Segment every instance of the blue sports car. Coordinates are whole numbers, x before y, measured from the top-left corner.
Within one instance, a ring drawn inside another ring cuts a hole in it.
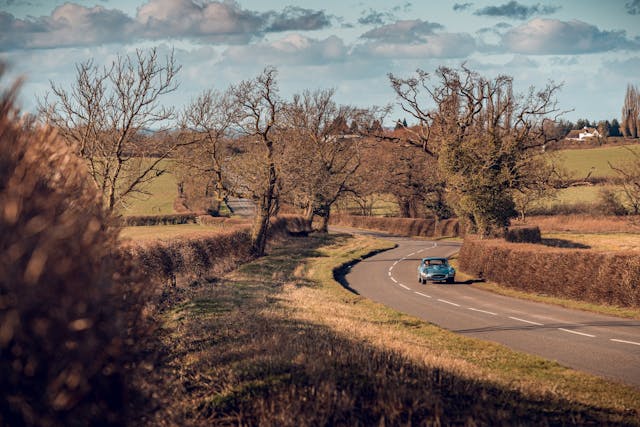
[[[455,269],[449,265],[447,258],[433,257],[429,257],[427,258],[423,258],[418,268],[418,278],[419,282],[425,284],[429,281],[438,282],[454,283],[455,277]]]

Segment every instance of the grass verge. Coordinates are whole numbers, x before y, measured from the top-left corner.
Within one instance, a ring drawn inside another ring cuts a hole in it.
[[[640,391],[568,369],[538,357],[511,351],[499,345],[459,336],[351,293],[334,281],[333,272],[372,251],[388,248],[392,244],[366,237],[312,235],[307,238],[292,239],[271,250],[268,256],[248,264],[218,282],[193,283],[173,291],[165,310],[159,313],[165,324],[161,336],[166,357],[145,380],[159,395],[161,405],[143,420],[148,424],[208,425],[212,423],[242,425],[390,425],[411,424],[539,425],[550,424],[639,425]]]

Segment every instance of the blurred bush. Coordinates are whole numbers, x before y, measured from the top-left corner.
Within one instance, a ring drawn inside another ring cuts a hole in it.
[[[147,330],[142,311],[142,295],[127,260],[119,255],[116,229],[102,208],[101,198],[87,174],[85,167],[49,129],[34,128],[21,119],[13,106],[17,90],[16,85],[2,94],[0,106],[0,425],[37,425],[56,426],[85,425],[121,425],[126,417],[128,403],[135,400],[134,389],[128,381],[128,370],[136,365],[139,349]]]

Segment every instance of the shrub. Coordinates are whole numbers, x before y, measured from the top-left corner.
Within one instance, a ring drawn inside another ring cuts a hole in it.
[[[613,253],[584,250],[551,248],[540,245],[507,243],[501,240],[481,240],[467,237],[459,253],[460,270],[515,289],[601,304],[608,304],[623,307],[640,308],[640,256],[634,253]]]
[[[394,234],[408,236],[437,237],[448,236],[462,236],[464,232],[457,218],[435,221],[437,220],[431,219],[396,218],[360,216],[339,214],[337,215],[332,215],[330,222],[333,225],[368,229],[382,231]]]
[[[252,258],[251,250],[250,227],[246,221],[237,219],[206,217],[198,217],[205,218],[208,225],[221,224],[226,230],[214,236],[186,238],[177,238],[166,241],[156,241],[139,245],[132,245],[122,249],[123,257],[131,260],[147,278],[159,278],[175,285],[178,277],[190,279],[216,276],[229,271]],[[276,239],[291,235],[307,234],[310,230],[310,224],[301,216],[288,215],[274,218],[270,230],[270,239]]]
[[[8,92],[0,101],[0,391],[0,425],[121,425],[126,417],[127,403],[131,401],[133,388],[128,384],[127,366],[132,365],[145,330],[141,310],[141,294],[129,274],[131,265],[124,263],[116,275],[116,265],[123,261],[117,253],[117,231],[101,206],[101,198],[87,174],[85,167],[50,130],[28,130],[20,123],[12,106],[14,92]]]
[[[537,226],[529,227],[525,227],[521,226],[519,227],[513,227],[508,229],[505,234],[505,240],[509,242],[520,243],[540,243],[542,239],[540,230]]]
[[[123,217],[122,221],[124,226],[142,226],[165,225],[170,225],[189,224],[196,223],[198,217],[202,214],[190,212],[191,213],[183,213],[167,215],[134,216]]]

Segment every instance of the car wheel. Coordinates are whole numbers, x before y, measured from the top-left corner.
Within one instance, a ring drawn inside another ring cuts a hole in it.
[[[451,284],[455,283],[454,282],[454,278],[447,278],[446,281],[446,283]]]

